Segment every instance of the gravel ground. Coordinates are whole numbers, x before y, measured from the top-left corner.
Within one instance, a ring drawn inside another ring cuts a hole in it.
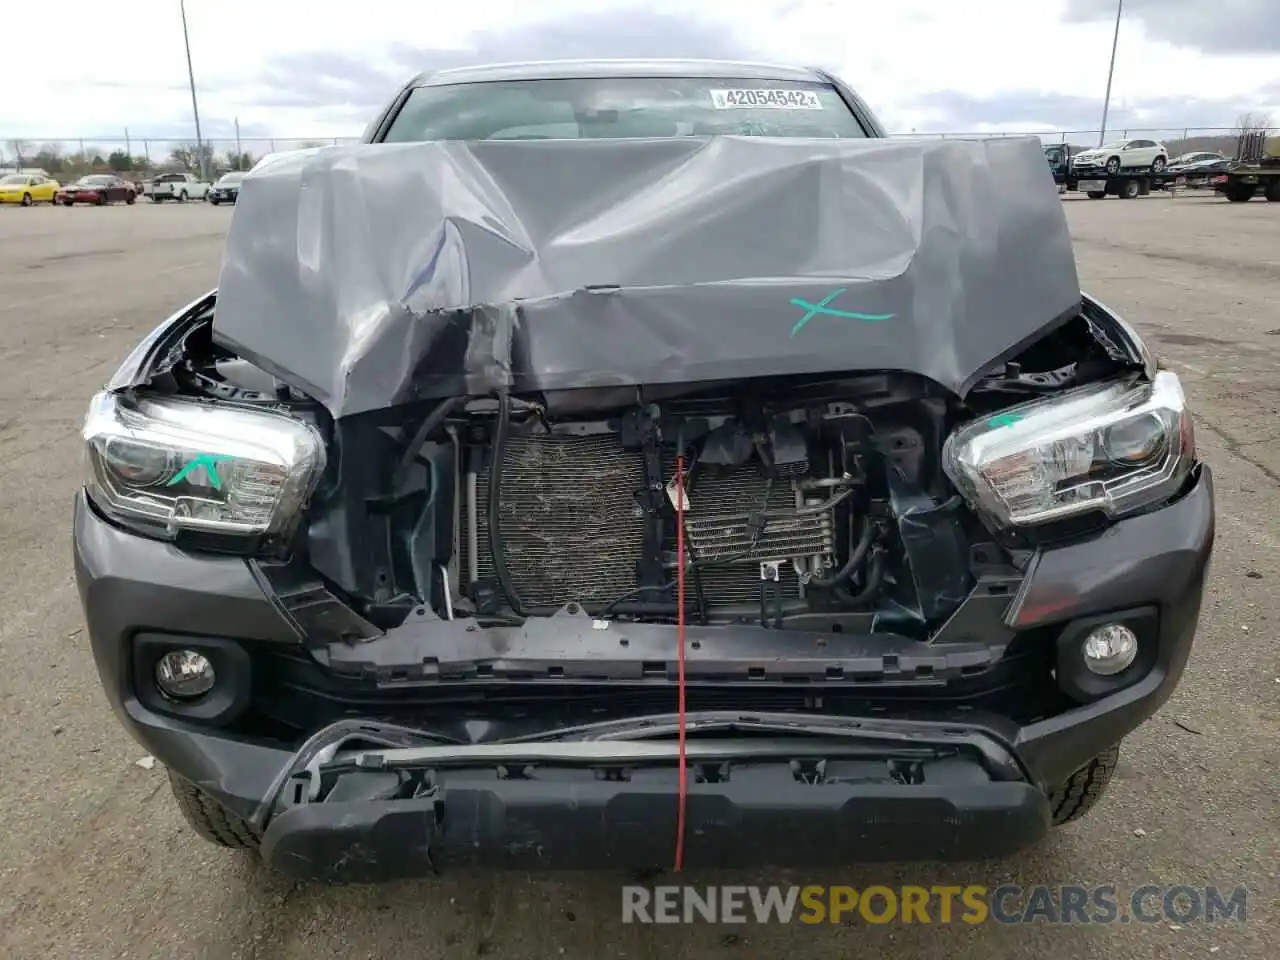
[[[339,890],[294,886],[193,837],[179,820],[161,770],[136,766],[142,752],[121,730],[104,701],[81,626],[68,549],[70,503],[82,473],[77,433],[86,401],[145,330],[214,284],[229,211],[200,205],[0,210],[0,547],[8,561],[0,590],[0,715],[6,730],[0,801],[0,950],[6,957],[308,958],[313,957],[769,957],[798,952],[815,960],[859,955],[967,958],[1033,957],[1274,957],[1265,932],[1277,923],[1280,655],[1274,638],[1280,619],[1280,205],[1257,201],[1242,206],[1200,196],[1127,201],[1066,201],[1084,286],[1135,323],[1165,361],[1182,375],[1197,406],[1199,446],[1216,471],[1220,523],[1213,578],[1199,639],[1183,684],[1162,712],[1127,741],[1111,793],[1093,814],[1012,861],[961,866],[857,867],[838,877],[692,877],[691,882],[984,883],[1115,884],[1124,892],[1145,883],[1249,886],[1248,922],[1214,925],[999,926],[839,925],[820,927],[633,926],[621,924],[617,877],[456,874],[436,881]]]

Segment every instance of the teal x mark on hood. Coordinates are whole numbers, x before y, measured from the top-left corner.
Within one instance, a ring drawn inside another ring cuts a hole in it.
[[[801,298],[791,298],[790,303],[806,311],[802,317],[796,322],[791,331],[790,336],[794,336],[816,316],[821,315],[867,322],[880,322],[892,319],[895,314],[871,314],[847,311],[829,306],[848,288],[840,288],[833,291],[816,304],[811,303]]]

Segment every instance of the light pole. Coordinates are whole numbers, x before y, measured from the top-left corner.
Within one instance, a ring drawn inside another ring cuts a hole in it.
[[[185,0],[180,0],[180,7],[190,86],[197,143],[197,153],[200,176],[202,180],[207,179],[205,156],[201,132],[195,83],[188,34],[187,19],[185,13]]]
[[[1105,136],[1116,54],[1123,4],[1123,0],[1118,0],[1115,27],[1113,37],[1113,43],[1107,81],[1099,141],[1099,146],[1102,146],[1105,140]]]

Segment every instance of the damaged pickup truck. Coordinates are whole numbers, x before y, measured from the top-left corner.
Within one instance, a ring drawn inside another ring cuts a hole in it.
[[[524,868],[828,865],[871,859],[964,859],[1006,855],[1094,807],[1114,771],[1120,741],[1168,699],[1189,658],[1214,537],[1214,496],[1178,377],[1158,368],[1131,327],[1080,290],[1065,218],[1035,139],[890,141],[862,102],[834,77],[814,71],[715,63],[608,62],[456,70],[411,81],[358,144],[283,155],[244,178],[217,288],[159,325],[93,401],[84,428],[89,478],[74,507],[75,568],[96,664],[119,719],[166,768],[185,819],[206,840],[255,851],[294,877],[374,881],[465,865]]]

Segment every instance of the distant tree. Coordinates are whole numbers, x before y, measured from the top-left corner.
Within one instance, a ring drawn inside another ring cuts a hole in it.
[[[76,177],[92,172],[93,168],[93,154],[89,152],[73,152],[61,158],[62,172],[66,177]]]
[[[196,158],[196,148],[194,144],[178,144],[171,149],[169,155],[169,159],[176,165],[188,170],[193,169]]]
[[[15,158],[14,169],[20,169],[27,164],[23,157],[30,153],[27,142],[21,139],[12,139],[7,142],[9,152],[13,154]]]
[[[42,143],[31,159],[31,164],[51,174],[60,172],[65,168],[60,144],[54,143]]]
[[[1255,133],[1265,133],[1271,128],[1272,118],[1269,113],[1255,112],[1247,112],[1241,114],[1237,119],[1235,129],[1236,135],[1245,135]]]
[[[227,152],[225,159],[225,163],[228,169],[235,170],[247,170],[251,169],[256,161],[252,154],[248,152],[237,153],[233,150]]]
[[[107,162],[100,153],[94,153],[91,163],[95,169],[101,167],[106,166]]]
[[[201,155],[203,154],[205,166],[213,167],[213,149],[208,143],[201,144],[199,148],[194,143],[179,143],[171,150],[169,156],[171,161],[176,165],[189,172],[195,173],[201,170]]]
[[[133,158],[128,154],[121,150],[111,151],[107,159],[107,163],[114,172],[123,172],[132,171],[134,168]]]

